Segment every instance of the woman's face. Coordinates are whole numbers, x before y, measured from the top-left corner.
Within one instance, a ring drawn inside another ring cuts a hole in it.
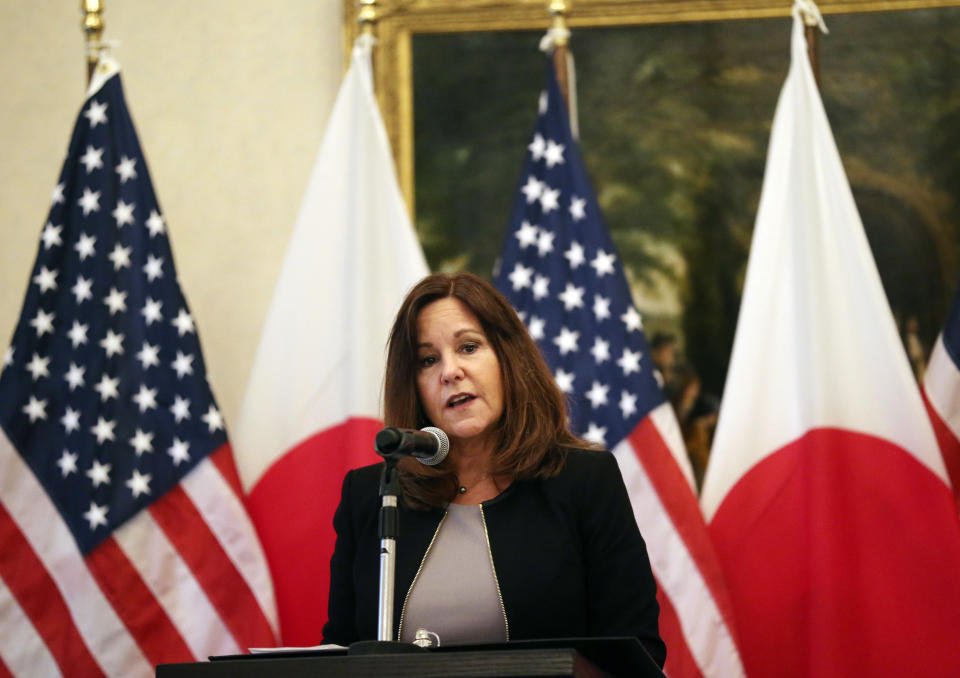
[[[456,298],[448,297],[433,302],[422,309],[417,320],[418,360],[417,385],[422,405],[432,423],[446,432],[454,444],[491,443],[487,439],[503,412],[503,392],[499,360],[475,315]]]

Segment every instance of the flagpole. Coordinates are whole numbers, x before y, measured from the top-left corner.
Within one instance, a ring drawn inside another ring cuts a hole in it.
[[[87,71],[87,79],[88,85],[91,80],[98,61],[101,48],[101,42],[104,25],[102,14],[104,9],[102,0],[81,0],[81,10],[83,14],[82,26],[86,39]]]
[[[563,97],[569,114],[571,110],[568,63],[569,45],[569,33],[566,23],[566,15],[569,9],[566,0],[550,0],[548,8],[552,18],[551,31],[553,35],[553,58],[555,70]]]
[[[811,23],[810,17],[804,16],[805,28],[805,34],[807,46],[807,52],[818,89],[821,89],[819,49],[819,27],[816,19]]]
[[[357,20],[360,27],[360,34],[369,36],[375,39],[375,30],[378,14],[377,0],[357,0],[358,10]],[[376,74],[376,50],[372,49],[370,54],[372,75]],[[376,80],[374,76],[372,79],[374,89]]]
[[[794,7],[794,12],[799,14],[803,21],[807,53],[818,90],[821,89],[819,47],[819,37],[818,32],[828,32],[819,9],[813,0],[796,0]]]
[[[360,25],[361,33],[373,36],[374,32],[374,28],[377,18],[377,0],[358,0],[357,4],[359,8],[357,21]]]

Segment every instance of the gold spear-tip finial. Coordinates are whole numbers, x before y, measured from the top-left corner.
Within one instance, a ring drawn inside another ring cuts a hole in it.
[[[104,7],[102,0],[81,0],[81,10],[83,14],[82,27],[85,35],[87,47],[87,61],[88,81],[92,76],[98,62],[104,24],[102,16]]]
[[[372,35],[374,31],[374,27],[378,18],[377,13],[377,0],[358,0],[359,11],[357,19],[362,33]]]
[[[566,18],[569,8],[569,6],[566,0],[549,0],[548,9],[552,17],[553,40],[555,46],[562,47],[567,45],[568,41],[568,33],[566,23]]]

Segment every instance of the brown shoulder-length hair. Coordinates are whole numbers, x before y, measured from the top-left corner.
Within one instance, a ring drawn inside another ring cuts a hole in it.
[[[384,382],[384,413],[387,426],[417,429],[432,425],[420,401],[417,384],[418,362],[417,322],[420,312],[432,302],[449,297],[459,300],[476,316],[499,361],[504,405],[503,413],[496,425],[497,444],[492,461],[491,474],[519,479],[551,476],[559,472],[564,462],[563,446],[592,447],[569,431],[565,399],[534,341],[506,299],[488,282],[471,273],[461,272],[454,274],[433,274],[420,281],[407,295],[397,315],[390,335]],[[454,499],[458,484],[455,473],[444,462],[436,467],[427,467],[410,458],[400,464],[404,500],[408,505],[421,508],[441,506]]]

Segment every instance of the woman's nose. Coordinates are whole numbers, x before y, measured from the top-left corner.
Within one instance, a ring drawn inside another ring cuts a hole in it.
[[[452,383],[463,378],[464,375],[462,366],[456,356],[443,360],[443,367],[441,373],[441,378],[444,383]]]

